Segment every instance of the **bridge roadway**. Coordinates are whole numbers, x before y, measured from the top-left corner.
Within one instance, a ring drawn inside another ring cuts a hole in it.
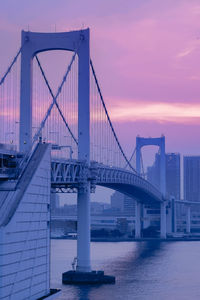
[[[112,166],[108,166],[92,161],[89,166],[83,161],[73,159],[60,159],[52,157],[51,162],[51,187],[66,192],[70,190],[75,192],[82,187],[84,187],[85,182],[90,181],[91,185],[91,191],[94,192],[96,185],[97,185],[113,189],[134,198],[137,202],[145,204],[151,204],[161,202],[165,200],[160,192],[153,185],[143,178],[132,171]],[[1,190],[8,190],[13,189],[18,179],[15,171],[16,169],[3,167],[5,168],[0,168]],[[10,178],[13,184],[9,183],[9,188],[5,181],[10,182]],[[16,157],[17,152],[13,153]]]
[[[146,204],[151,204],[165,201],[162,194],[151,184],[136,173],[124,169],[111,166],[108,166],[92,161],[89,167],[84,161],[72,160],[67,160],[52,158],[51,167],[51,184],[52,188],[63,189],[76,189],[82,187],[88,179],[91,183],[91,190],[93,191],[97,185],[113,189],[125,194],[136,199],[138,202]]]

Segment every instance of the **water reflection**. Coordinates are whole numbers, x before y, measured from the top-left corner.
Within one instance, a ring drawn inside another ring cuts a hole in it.
[[[117,299],[120,297],[124,297],[123,293],[126,293],[127,286],[122,284],[124,283],[124,281],[132,283],[138,284],[140,271],[145,269],[145,262],[149,263],[149,258],[157,258],[160,251],[162,251],[164,244],[158,241],[147,241],[141,242],[136,244],[132,249],[134,251],[130,251],[127,256],[120,257],[118,263],[115,260],[115,264],[106,267],[106,273],[116,276],[117,285],[121,286],[123,285],[123,291],[122,295],[118,294]],[[99,285],[93,285],[95,286],[87,285],[79,285],[74,287],[74,299],[81,300],[101,300],[104,294],[105,297],[105,291],[109,289],[111,291],[117,289],[116,286],[110,285],[111,286]],[[131,273],[134,276],[129,277]],[[149,281],[146,277],[145,281]],[[129,278],[126,277],[127,273]],[[112,292],[110,296],[112,297]]]
[[[137,259],[135,260],[144,260],[150,257],[154,257],[157,256],[158,252],[162,251],[166,243],[155,240],[150,240],[152,241],[148,241],[137,243],[136,246],[136,253]]]
[[[52,287],[60,287],[63,293],[59,300],[100,300],[104,299],[125,300],[147,300],[190,299],[200,299],[200,288],[199,284],[200,270],[200,243],[196,242],[176,242],[171,243],[155,241],[135,242],[105,243],[92,243],[92,250],[93,268],[97,270],[103,270],[108,274],[116,276],[116,285],[80,286],[61,285],[61,276],[62,272],[67,271],[66,266],[69,266],[76,252],[76,243],[73,241],[66,241],[53,241],[52,250]]]
[[[89,296],[90,290],[91,292],[91,287],[89,286],[78,286],[77,289],[77,299],[82,300],[91,300],[91,298]]]

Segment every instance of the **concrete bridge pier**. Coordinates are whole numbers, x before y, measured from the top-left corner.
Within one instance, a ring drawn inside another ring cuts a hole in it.
[[[137,202],[136,203],[136,211],[135,226],[135,238],[141,238],[141,203]]]
[[[191,231],[191,209],[189,205],[187,206],[186,207],[186,233],[190,233]]]
[[[88,183],[83,186],[83,188],[79,188],[77,198],[77,222],[78,220],[77,227],[77,266],[76,270],[80,272],[90,272],[91,270],[90,259],[90,184]]]
[[[176,209],[176,205],[177,205],[175,201],[175,198],[171,196],[167,206],[167,233],[172,234],[172,233],[176,233],[177,229],[177,224]]]
[[[91,270],[90,251],[90,182],[88,181],[81,184],[78,189],[77,202],[77,220],[78,224],[77,233],[77,263],[76,270],[69,271],[62,274],[62,282],[65,284],[104,284],[115,283],[115,277],[108,275],[104,275],[104,271],[95,271]]]
[[[171,208],[172,212],[172,232],[175,233],[177,232],[177,220],[176,211],[176,207],[175,198],[173,198],[175,197],[171,198],[171,204],[172,210]]]
[[[161,203],[160,206],[160,237],[166,239],[166,227],[167,229],[166,222],[166,203],[165,201]]]
[[[172,206],[170,201],[169,201],[166,208],[167,210],[166,220],[167,224],[166,227],[167,225],[167,233],[170,234],[172,233]]]

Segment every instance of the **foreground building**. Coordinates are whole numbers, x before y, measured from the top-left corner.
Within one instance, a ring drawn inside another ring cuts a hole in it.
[[[50,288],[50,261],[49,257],[50,251],[50,187],[51,183],[50,170],[50,146],[47,144],[38,144],[25,169],[17,179],[9,182],[1,180],[0,185],[0,199],[1,203],[0,208],[0,299],[9,299],[13,300],[18,299],[53,299],[52,292]],[[11,153],[10,158],[14,155]]]

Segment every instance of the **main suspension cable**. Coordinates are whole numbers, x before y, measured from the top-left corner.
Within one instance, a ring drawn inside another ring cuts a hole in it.
[[[22,45],[14,58],[8,68],[4,75],[1,79],[0,82],[0,86],[3,84],[7,76],[10,72],[18,57],[22,50],[23,46],[24,45]]]
[[[136,151],[136,147],[135,147],[133,152],[129,160],[129,164],[130,163],[134,156]],[[126,164],[125,169],[127,168],[128,164]]]
[[[136,171],[130,163],[126,156],[118,139],[113,126],[107,110],[103,97],[101,91],[96,75],[93,65],[91,58],[90,60],[90,64],[95,81],[101,101],[105,111],[109,124],[116,141],[119,148],[128,166],[136,173]]]

